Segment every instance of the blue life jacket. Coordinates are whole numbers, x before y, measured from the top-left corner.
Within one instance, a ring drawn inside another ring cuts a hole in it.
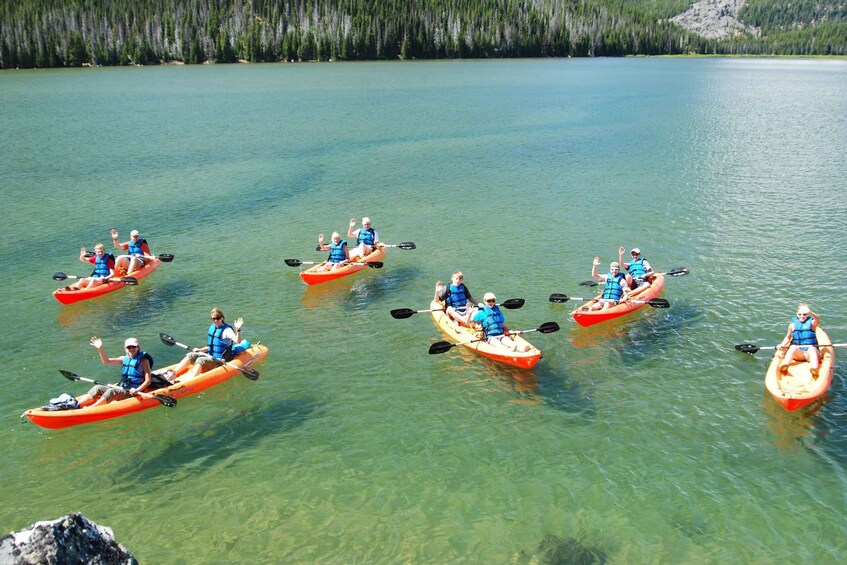
[[[114,255],[110,253],[105,253],[102,258],[98,256],[94,256],[96,257],[94,265],[95,265],[94,271],[93,271],[91,276],[96,277],[104,277],[109,275],[111,270],[109,265],[110,261],[114,261]]]
[[[644,279],[647,273],[647,271],[643,264],[645,260],[644,258],[640,258],[629,264],[628,271],[633,279]]]
[[[346,257],[343,249],[346,244],[346,240],[341,240],[337,246],[334,242],[330,244],[331,248],[330,253],[328,260],[331,263],[339,263],[345,261]]]
[[[208,352],[213,358],[218,359],[231,360],[232,339],[222,339],[223,332],[232,326],[225,323],[218,329],[213,322],[209,328],[207,344],[208,346]]]
[[[141,363],[144,358],[148,359],[151,371],[153,367],[153,358],[147,353],[143,351],[139,351],[135,358],[125,355],[122,364],[122,374],[120,382],[120,386],[125,389],[136,388],[144,382],[144,374],[141,368]]]
[[[812,327],[813,320],[811,316],[807,317],[805,322],[801,322],[796,316],[791,320],[795,330],[792,333],[793,345],[810,345],[817,346],[818,344],[815,332],[811,329]]]
[[[486,305],[482,308],[486,318],[482,321],[482,327],[483,331],[486,336],[496,336],[503,335],[505,330],[505,318],[499,306],[490,307]]]
[[[457,287],[452,284],[449,285],[447,295],[445,299],[445,304],[449,307],[451,306],[457,310],[464,312],[467,304],[467,296],[469,293],[463,283],[462,283]]]
[[[625,276],[619,272],[617,275],[613,275],[610,271],[606,276],[607,281],[603,291],[602,298],[619,301],[623,294],[623,288],[621,281],[625,280]]]
[[[373,246],[375,239],[375,230],[372,228],[364,228],[364,227],[359,230],[357,239],[357,243],[363,243],[369,246]]]
[[[146,240],[139,238],[139,240],[136,244],[130,237],[129,245],[127,251],[129,255],[145,255],[142,249],[142,245],[146,243]]]

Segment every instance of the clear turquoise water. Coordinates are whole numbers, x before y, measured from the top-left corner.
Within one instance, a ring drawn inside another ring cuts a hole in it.
[[[752,358],[732,350],[735,342],[777,343],[797,302],[809,301],[834,340],[845,341],[844,263],[847,187],[847,63],[842,61],[625,59],[221,66],[7,72],[0,74],[0,192],[5,213],[0,240],[7,331],[0,338],[2,381],[0,528],[10,531],[75,510],[111,528],[142,562],[524,563],[547,534],[571,538],[615,563],[832,562],[846,555],[847,442],[845,364],[839,360],[828,402],[800,414],[786,414],[763,394],[766,351]],[[162,366],[180,357],[156,339],[162,330],[187,343],[202,343],[211,306],[245,318],[245,335],[272,350],[256,383],[239,378],[166,409],[56,432],[19,423],[18,414],[63,392],[82,393],[86,386],[61,379],[59,367],[104,380],[116,377],[86,342],[98,334],[114,356],[127,336],[137,336]],[[474,293],[526,298],[525,308],[506,312],[510,326],[527,329],[555,319],[563,331],[530,337],[545,356],[531,372],[511,369],[457,350],[431,357],[426,349],[441,337],[425,314],[393,321],[389,309],[428,307],[435,281],[460,268]],[[594,254],[609,262],[620,245],[640,247],[658,270],[686,265],[692,275],[667,281],[668,310],[644,310],[624,321],[582,330],[569,320],[570,305],[549,304],[550,292],[584,296]],[[52,299],[52,272],[84,273],[77,249],[108,239],[108,228],[141,229],[155,251],[177,256],[139,286],[75,306],[61,306]],[[391,250],[384,268],[321,287],[306,288],[282,259],[316,260],[315,235],[345,229],[349,218],[369,215],[386,242],[415,241],[416,251]]]

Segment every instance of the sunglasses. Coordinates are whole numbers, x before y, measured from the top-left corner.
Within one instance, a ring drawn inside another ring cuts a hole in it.
[[[220,317],[212,317],[211,320],[216,321],[223,319]]]
[[[128,345],[130,346],[125,346],[126,349],[138,349],[138,346],[132,345]]]
[[[640,253],[633,252],[632,251],[631,256],[638,256],[639,254]]]
[[[797,315],[799,317],[805,317],[809,315],[809,313],[807,312],[798,312]]]

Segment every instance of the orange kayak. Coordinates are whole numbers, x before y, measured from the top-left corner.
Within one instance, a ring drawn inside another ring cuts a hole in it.
[[[46,428],[55,429],[80,425],[123,416],[159,406],[160,402],[152,398],[136,396],[103,404],[93,408],[82,406],[78,409],[50,411],[39,408],[27,410],[23,415],[36,425]],[[205,372],[192,379],[182,379],[190,370],[190,366],[181,374],[176,376],[172,385],[154,390],[151,394],[161,394],[177,399],[198,393],[240,374],[237,369],[225,364]],[[262,359],[268,352],[267,347],[256,344],[239,354],[229,363],[239,366],[247,367]],[[176,364],[167,368],[175,368]]]
[[[299,273],[302,280],[308,285],[314,285],[327,282],[351,275],[368,267],[362,263],[371,262],[381,262],[386,254],[386,247],[379,247],[370,254],[358,260],[357,263],[352,263],[336,268],[331,271],[320,271],[327,262],[323,262]]]
[[[765,386],[768,391],[779,404],[787,411],[793,411],[808,405],[825,395],[832,383],[835,360],[834,347],[818,346],[821,355],[818,377],[812,378],[808,361],[792,361],[788,367],[788,372],[785,376],[778,373],[778,366],[782,359],[776,352],[766,374]],[[817,340],[819,344],[831,344],[829,336],[822,328],[818,327],[816,331]]]
[[[68,290],[61,288],[53,292],[53,296],[61,303],[66,305],[80,301],[97,297],[110,293],[128,285],[119,281],[112,281],[99,285],[90,289]],[[148,261],[144,267],[133,272],[129,276],[139,280],[147,276],[158,268],[161,263],[161,259],[155,258]]]
[[[630,295],[630,299],[640,302],[623,302],[602,310],[590,310],[591,306],[597,303],[602,297],[602,293],[589,302],[574,310],[571,315],[580,326],[587,327],[629,314],[645,306],[646,302],[658,297],[663,290],[666,278],[662,275],[656,275],[650,287],[636,291]]]
[[[525,346],[530,346],[529,350],[525,352],[513,352],[501,347],[493,345],[484,340],[476,341],[472,343],[464,343],[481,337],[481,333],[469,327],[460,325],[449,317],[443,309],[443,305],[437,301],[433,301],[430,306],[432,318],[444,335],[451,341],[455,343],[463,343],[462,346],[493,360],[526,369],[531,368],[542,358],[542,352],[533,346],[520,335],[514,336],[514,342],[521,349]]]

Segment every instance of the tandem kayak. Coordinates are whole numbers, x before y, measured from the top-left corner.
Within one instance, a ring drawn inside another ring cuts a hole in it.
[[[765,386],[768,391],[779,404],[787,411],[793,411],[808,405],[820,398],[827,392],[832,383],[835,360],[834,347],[822,345],[818,347],[821,355],[818,377],[812,378],[808,361],[793,361],[789,364],[787,374],[781,375],[777,369],[782,359],[778,352],[773,356],[771,363],[766,374]],[[819,344],[831,344],[829,336],[822,328],[818,327],[816,331],[817,340]]]
[[[626,315],[639,309],[646,305],[646,302],[652,300],[660,295],[664,288],[665,280],[664,275],[657,275],[653,280],[651,286],[637,291],[630,295],[630,301],[621,303],[602,310],[590,310],[591,306],[597,303],[602,297],[602,293],[589,302],[574,310],[571,315],[580,326],[586,327]]]
[[[386,254],[386,247],[380,246],[371,253],[360,259],[355,263],[350,263],[346,265],[336,268],[331,271],[320,271],[327,262],[323,262],[299,273],[302,280],[308,285],[314,285],[327,282],[351,275],[366,268],[365,262],[381,262]]]
[[[110,293],[128,285],[117,280],[113,280],[104,284],[99,285],[90,289],[68,290],[61,288],[53,292],[54,298],[61,303],[66,305],[101,296]],[[130,276],[138,280],[142,279],[154,271],[160,266],[162,261],[158,258],[150,259],[141,269],[136,270],[128,276]]]
[[[447,315],[442,304],[437,301],[433,301],[430,306],[432,318],[441,331],[447,338],[455,343],[462,343],[464,347],[491,359],[521,368],[531,368],[542,358],[542,352],[533,346],[520,335],[513,336],[516,345],[523,350],[524,346],[529,346],[529,350],[525,352],[512,352],[500,347],[490,344],[484,340],[476,341],[472,343],[464,343],[481,337],[481,332],[472,328],[461,325]]]
[[[160,402],[155,399],[136,396],[103,404],[93,408],[82,406],[78,409],[52,411],[41,408],[27,410],[23,415],[33,423],[44,428],[56,429],[80,425],[123,416],[158,406]],[[161,394],[177,399],[198,393],[208,388],[219,384],[239,374],[239,370],[226,364],[199,374],[196,378],[182,380],[182,377],[192,369],[190,365],[182,375],[176,375],[173,384],[151,391],[151,395]],[[268,352],[267,347],[258,344],[252,346],[239,354],[229,363],[233,365],[247,367],[262,359]],[[165,369],[174,369],[175,364]],[[156,373],[162,373],[157,369]]]

